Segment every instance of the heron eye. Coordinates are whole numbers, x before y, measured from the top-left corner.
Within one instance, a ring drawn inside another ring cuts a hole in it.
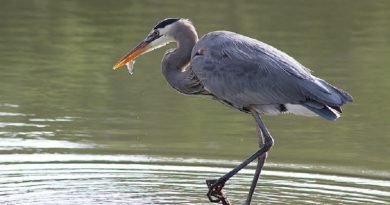
[[[159,33],[156,29],[153,33],[153,35],[158,36],[159,34]]]

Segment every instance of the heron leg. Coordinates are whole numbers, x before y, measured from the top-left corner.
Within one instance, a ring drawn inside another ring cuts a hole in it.
[[[253,194],[257,184],[259,178],[264,164],[265,162],[266,156],[267,158],[267,153],[263,154],[265,155],[259,157],[258,160],[256,169],[255,174],[253,178],[251,186],[248,194],[247,199],[245,204],[249,205],[252,199]]]
[[[249,108],[252,114],[256,121],[264,139],[263,142],[263,146],[256,152],[232,170],[223,176],[216,180],[206,180],[207,185],[208,183],[209,190],[207,194],[208,198],[209,198],[210,202],[215,202],[217,203],[226,198],[222,193],[222,189],[226,182],[228,180],[238,172],[249,164],[257,158],[262,158],[259,161],[256,172],[247,200],[247,204],[249,204],[255,187],[266,157],[266,154],[273,145],[274,141],[264,123],[261,119],[259,115],[254,108]]]
[[[258,157],[257,165],[256,169],[252,182],[247,198],[245,205],[246,204],[248,204],[249,205],[252,199],[253,194],[254,192],[259,178],[264,164],[267,157],[267,153],[266,153],[261,156]],[[259,126],[257,123],[256,128],[259,139],[259,145],[260,149],[263,145],[264,147],[264,138]]]

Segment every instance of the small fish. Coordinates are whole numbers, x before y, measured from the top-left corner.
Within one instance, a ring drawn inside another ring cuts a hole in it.
[[[133,61],[130,61],[125,64],[127,68],[130,75],[134,74],[133,73],[134,66],[135,62],[135,60],[131,60]]]

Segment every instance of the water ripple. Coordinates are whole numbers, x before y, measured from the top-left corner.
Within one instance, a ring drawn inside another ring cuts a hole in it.
[[[0,103],[0,107],[6,107],[15,108],[19,107],[19,105],[8,103]]]
[[[31,127],[42,128],[47,127],[50,125],[40,124],[24,123],[8,122],[0,122],[0,128],[9,127]]]
[[[25,149],[23,148],[58,148],[77,149],[90,148],[95,147],[91,144],[88,144],[78,143],[61,140],[56,140],[38,139],[34,139],[12,138],[0,138],[1,143],[0,148],[0,150]]]
[[[20,113],[6,112],[0,112],[0,117],[3,116],[28,116],[28,114]]]
[[[218,177],[230,170],[230,168],[201,165],[186,163],[171,164],[163,163],[162,159],[157,163],[146,156],[74,155],[69,156],[57,154],[42,154],[33,156],[23,155],[0,155],[0,185],[0,203],[5,204],[50,204],[54,201],[58,204],[99,204],[103,203],[108,204],[208,204],[205,194],[207,190],[204,180]],[[265,169],[254,198],[254,202],[272,204],[388,204],[390,200],[390,181],[377,179],[298,172],[288,170],[284,171]],[[253,169],[245,169],[229,181],[225,188],[227,194],[234,204],[244,200],[254,171]],[[210,163],[215,160],[197,159],[203,163]],[[129,162],[131,159],[139,163]],[[232,162],[225,162],[225,164],[232,164]],[[43,155],[46,162],[42,160]]]
[[[0,136],[11,137],[15,137],[20,136],[32,138],[45,137],[52,137],[54,136],[54,132],[50,131],[30,131],[26,132],[0,132]]]
[[[36,122],[67,122],[74,121],[72,120],[76,118],[76,117],[65,116],[65,117],[51,119],[43,118],[35,118],[29,119],[29,121]]]

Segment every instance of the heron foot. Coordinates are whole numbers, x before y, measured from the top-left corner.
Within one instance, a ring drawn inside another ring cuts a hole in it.
[[[210,202],[212,202],[217,203],[222,202],[223,205],[230,205],[230,203],[227,199],[222,190],[224,186],[226,181],[224,181],[219,179],[217,180],[206,180],[206,183],[209,189],[208,193],[207,194],[208,197]]]

